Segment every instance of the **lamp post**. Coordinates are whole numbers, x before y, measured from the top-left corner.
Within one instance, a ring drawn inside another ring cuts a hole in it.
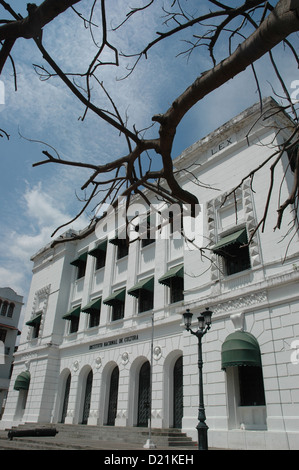
[[[211,327],[211,319],[212,313],[207,307],[206,310],[199,315],[198,320],[198,330],[194,331],[190,328],[192,323],[192,314],[188,308],[184,314],[183,313],[185,327],[187,331],[194,335],[198,338],[198,358],[199,380],[199,400],[198,419],[199,421],[196,427],[198,432],[198,450],[208,450],[208,440],[207,435],[208,431],[208,427],[205,422],[206,418],[204,405],[203,386],[203,376],[202,371],[203,367],[202,348],[202,339],[203,337]]]

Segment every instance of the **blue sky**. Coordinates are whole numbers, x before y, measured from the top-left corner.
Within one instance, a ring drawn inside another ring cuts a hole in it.
[[[5,87],[5,104],[0,106],[0,127],[10,134],[9,142],[3,137],[0,142],[0,286],[13,288],[26,299],[30,285],[32,264],[30,257],[51,240],[51,234],[56,227],[72,218],[81,207],[75,196],[75,190],[80,194],[80,186],[90,174],[85,170],[49,164],[32,169],[32,164],[44,158],[41,151],[48,148],[44,145],[27,139],[46,142],[56,148],[62,158],[81,160],[100,163],[127,153],[124,140],[118,134],[89,113],[84,122],[77,120],[85,110],[82,106],[57,79],[41,82],[33,69],[32,63],[43,64],[42,59],[33,42],[19,39],[16,43],[13,54],[18,74],[18,92],[14,91],[11,67],[8,62],[1,78]],[[171,103],[203,70],[207,70],[211,65],[202,49],[201,55],[195,55],[188,63],[184,57],[175,57],[177,52],[168,41],[149,52],[148,61],[142,60],[134,73],[127,80],[115,82],[114,77],[120,77],[126,72],[122,65],[116,72],[109,66],[100,74],[123,114],[128,113],[131,127],[134,123],[140,129],[149,125],[154,114],[165,112]],[[183,149],[192,144],[258,100],[258,95],[251,71],[247,70],[198,104],[184,120],[178,129],[173,156],[178,156]],[[46,48],[68,70],[87,64],[92,52],[86,55],[86,46],[90,47],[90,35],[73,12],[58,18],[44,29],[43,41]],[[152,39],[152,31],[156,31],[157,15],[150,18],[142,13],[125,27],[120,39],[112,39],[124,50],[133,44],[137,45],[141,38],[144,45]],[[270,68],[268,59],[263,59],[256,64],[264,97],[273,94],[271,84],[279,94],[280,88]],[[282,68],[287,86],[299,78],[298,70],[288,54],[281,46],[274,52]],[[114,25],[124,8],[124,0],[116,0],[110,4]],[[15,10],[26,16],[26,1],[14,0]],[[83,228],[88,220],[87,215],[71,226],[77,229]],[[90,4],[90,0],[86,0],[76,8],[83,13]],[[185,45],[177,40],[177,47],[183,49]],[[103,98],[97,93],[96,99],[99,104]],[[192,0],[193,5],[199,4]]]

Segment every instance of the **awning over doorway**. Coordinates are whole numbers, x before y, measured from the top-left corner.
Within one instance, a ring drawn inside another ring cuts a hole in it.
[[[251,333],[242,331],[236,331],[228,336],[225,340],[222,346],[221,358],[222,360],[222,368],[224,371],[227,367],[236,366],[250,366],[261,367],[261,355],[259,345],[255,337]]]
[[[30,381],[30,372],[28,371],[23,371],[25,372],[21,372],[17,377],[15,381],[14,388],[14,390],[20,391],[21,390],[27,390],[29,389]]]

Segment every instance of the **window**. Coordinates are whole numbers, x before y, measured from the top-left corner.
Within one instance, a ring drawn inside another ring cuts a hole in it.
[[[77,267],[77,279],[80,279],[85,276],[86,267],[87,259],[87,253],[85,253],[81,255],[69,264],[73,265]]]
[[[32,327],[32,331],[31,335],[32,339],[37,338],[38,338],[40,329],[42,314],[43,313],[37,313],[39,314],[35,314],[35,315],[32,319],[27,322],[26,321],[26,325]]]
[[[263,380],[262,367],[239,366],[238,369],[239,382],[240,400],[240,406],[256,406],[265,405],[265,397]]]
[[[224,264],[224,269],[227,276],[249,269],[251,267],[249,250],[246,229],[242,229],[224,237],[212,248],[213,252],[217,254],[222,257]]]
[[[101,301],[102,301],[101,297],[91,301],[91,302],[84,307],[82,308],[82,312],[90,314],[89,315],[89,328],[95,327],[99,325],[100,320],[101,306]]]
[[[125,301],[126,289],[122,288],[123,289],[119,289],[112,293],[109,297],[104,300],[103,299],[103,303],[112,307],[112,310],[111,321],[121,320],[124,316]]]
[[[10,303],[8,310],[7,316],[10,317],[14,316],[13,315],[13,313],[15,306],[13,303]]]
[[[95,249],[91,250],[88,254],[95,257],[96,259],[96,263],[95,270],[97,270],[102,268],[105,266],[106,256],[107,244],[107,240],[98,245]]]
[[[128,254],[129,247],[126,239],[118,239],[117,248],[117,258],[118,260],[123,258],[127,256]]]
[[[5,342],[6,336],[7,332],[8,331],[4,329],[0,329],[0,342],[1,340],[4,344]]]
[[[138,307],[139,314],[140,313],[153,309],[153,292],[152,292],[145,290],[141,290],[139,294],[138,305],[139,309]]]
[[[172,211],[169,212],[170,233],[172,236],[176,231],[183,232],[184,228],[183,227],[183,215],[180,209],[179,213],[175,213]]]
[[[78,331],[79,323],[79,317],[75,317],[75,316],[71,318],[70,321],[69,333],[71,334],[76,332]]]
[[[90,313],[89,322],[89,328],[95,327],[99,325],[100,319],[100,310],[96,311],[94,311]]]
[[[151,224],[150,215],[149,215],[146,220],[146,222],[145,224],[145,219],[141,227],[141,231],[147,230],[146,231],[146,233],[141,234],[141,244],[142,248],[143,248],[155,242],[155,238],[150,238],[152,234],[151,231]]]
[[[8,302],[6,301],[4,301],[1,308],[1,315],[4,316],[6,315],[8,308]]]
[[[158,282],[167,286],[170,290],[170,303],[174,303],[180,301],[184,299],[184,267],[182,263],[170,269],[160,278],[159,278]]]
[[[184,299],[184,279],[180,277],[174,277],[170,279],[170,303],[174,303],[180,301]]]
[[[70,322],[69,327],[69,334],[74,333],[78,331],[79,325],[80,315],[81,307],[80,305],[73,308],[61,318],[65,319],[63,320],[67,320]]]
[[[111,321],[114,321],[119,320],[124,318],[124,302],[115,302],[112,307],[112,312]]]
[[[136,285],[128,290],[128,294],[132,295],[138,299],[138,313],[140,313],[153,309],[154,293],[154,276],[144,279],[140,280]]]

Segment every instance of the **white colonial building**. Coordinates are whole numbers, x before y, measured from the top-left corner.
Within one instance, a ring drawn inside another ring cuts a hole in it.
[[[150,397],[152,426],[160,428],[179,427],[196,440],[198,399],[197,339],[183,328],[182,314],[188,307],[193,313],[195,330],[198,316],[207,306],[213,311],[212,326],[203,341],[204,367],[204,393],[210,447],[239,449],[299,449],[299,361],[296,348],[299,344],[299,242],[297,233],[290,239],[283,236],[293,222],[293,213],[289,209],[284,216],[285,231],[274,230],[279,200],[284,202],[292,187],[292,166],[286,153],[276,166],[275,177],[280,191],[273,191],[264,232],[256,231],[248,248],[247,243],[264,212],[269,185],[271,159],[252,179],[249,174],[271,155],[276,144],[282,144],[289,136],[290,119],[283,113],[277,113],[276,104],[271,98],[263,103],[270,119],[259,121],[260,105],[253,106],[186,150],[175,162],[182,186],[197,195],[200,205],[193,232],[194,243],[186,242],[171,221],[161,228],[158,214],[151,210],[151,226],[159,227],[148,240],[138,239],[127,246],[121,227],[115,232],[109,224],[109,216],[101,220],[93,233],[76,240],[46,246],[33,257],[34,267],[23,332],[15,360],[12,380],[3,420],[4,425],[20,422],[45,423],[84,423],[88,425],[148,426]],[[149,218],[139,218],[139,235]],[[226,197],[237,185],[237,191]],[[152,389],[150,363],[152,358]]]

